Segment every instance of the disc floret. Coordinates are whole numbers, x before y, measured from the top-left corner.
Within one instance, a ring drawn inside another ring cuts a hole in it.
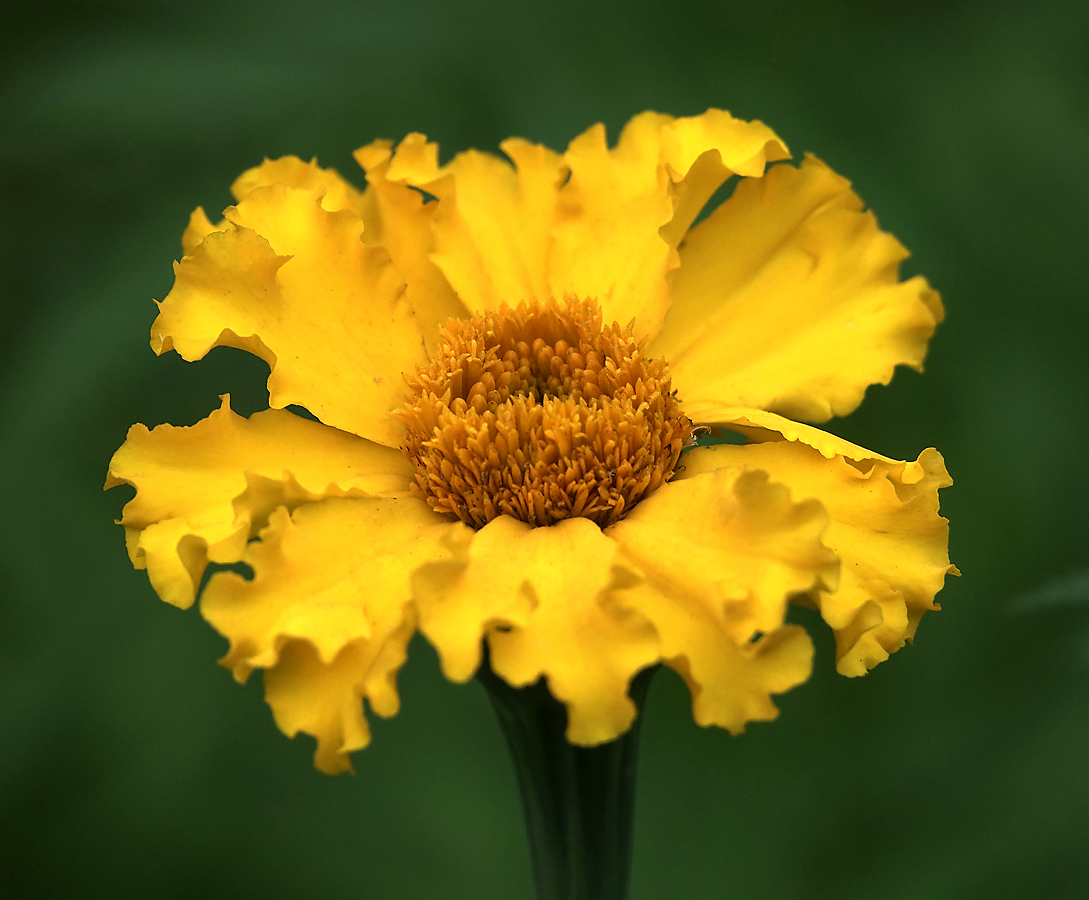
[[[504,513],[535,526],[546,526],[571,517],[587,517],[603,528],[616,522],[633,506],[670,479],[692,428],[671,389],[666,362],[646,357],[630,326],[604,325],[600,307],[593,301],[569,298],[561,303],[526,303],[448,322],[430,365],[407,379],[413,399],[396,415],[409,426],[401,449],[417,470],[413,491],[438,512],[452,514],[476,529]]]

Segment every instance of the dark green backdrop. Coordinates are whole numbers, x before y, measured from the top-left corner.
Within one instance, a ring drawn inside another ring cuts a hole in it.
[[[446,684],[428,645],[417,642],[402,678],[403,714],[376,726],[374,746],[356,756],[356,777],[326,778],[311,769],[309,738],[289,742],[276,731],[256,677],[241,689],[214,663],[225,645],[198,617],[163,605],[126,559],[117,517],[124,492],[100,493],[107,463],[131,422],[189,424],[206,415],[228,389],[243,412],[262,408],[263,365],[226,349],[193,366],[147,349],[153,299],[165,296],[189,210],[227,206],[230,180],[266,155],[312,155],[357,179],[350,150],[375,138],[425,130],[449,153],[517,134],[560,147],[595,120],[611,131],[643,108],[690,115],[713,105],[769,122],[797,152],[812,150],[845,175],[914,254],[906,268],[929,276],[949,307],[922,377],[905,370],[832,430],[888,454],[909,458],[930,444],[943,451],[957,484],[942,496],[962,577],[940,596],[945,611],[925,617],[917,642],[859,681],[833,674],[831,638],[815,621],[819,662],[813,681],[782,698],[782,718],[737,738],[694,726],[679,678],[661,675],[648,702],[637,823],[634,898],[1040,898],[1089,896],[1089,514],[1089,331],[1086,209],[1089,205],[1089,36],[1085,3],[825,2],[452,2],[69,2],[8,7],[0,24],[0,173],[3,195],[0,439],[0,896],[32,898],[529,898],[528,864],[506,755],[480,688]]]

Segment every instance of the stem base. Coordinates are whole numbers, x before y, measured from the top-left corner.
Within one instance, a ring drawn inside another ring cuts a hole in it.
[[[609,743],[591,747],[572,746],[565,738],[567,715],[564,706],[551,696],[543,679],[526,688],[513,688],[494,673],[486,658],[476,676],[488,693],[511,751],[525,814],[537,900],[627,900],[632,850],[635,786],[641,713],[627,732]],[[629,694],[641,712],[656,667],[642,670],[632,681]]]

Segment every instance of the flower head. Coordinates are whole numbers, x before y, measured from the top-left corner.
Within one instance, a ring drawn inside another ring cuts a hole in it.
[[[362,699],[381,717],[398,710],[395,677],[417,628],[437,647],[445,674],[456,682],[472,678],[487,642],[492,670],[514,687],[541,679],[568,710],[568,740],[592,746],[628,730],[636,712],[627,689],[636,672],[660,662],[678,670],[691,689],[695,720],[735,731],[778,714],[770,698],[809,677],[813,645],[801,627],[784,622],[789,602],[813,605],[836,634],[838,671],[860,675],[908,641],[951,570],[936,491],[950,482],[939,453],[927,449],[914,463],[888,459],[807,425],[851,412],[871,383],[888,383],[897,364],[919,368],[943,307],[923,278],[898,279],[903,246],[879,228],[846,182],[813,156],[791,166],[785,146],[766,126],[714,110],[693,118],[637,115],[610,149],[600,125],[575,138],[563,155],[516,138],[501,144],[507,159],[470,150],[439,167],[436,146],[417,134],[357,150],[368,186],[361,192],[334,171],[287,156],[246,172],[231,187],[237,201],[215,224],[198,208],[186,229],[175,284],[152,327],[152,348],[197,360],[215,346],[241,347],[268,362],[270,409],[243,419],[224,404],[192,428],[134,426],[111,463],[107,484],[137,487],[122,516],[130,557],[166,602],[191,606],[209,563],[247,563],[254,577],[218,571],[200,596],[202,613],[231,643],[223,662],[240,681],[259,667],[278,726],[317,737],[316,765],[327,773],[349,769],[348,754],[370,741]],[[717,188],[736,175],[735,190],[705,221],[692,225]],[[697,429],[748,441],[692,448]]]

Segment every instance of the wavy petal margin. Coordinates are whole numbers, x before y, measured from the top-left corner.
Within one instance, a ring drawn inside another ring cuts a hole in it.
[[[257,189],[277,185],[303,190],[319,197],[322,209],[331,212],[346,210],[353,212],[366,222],[369,209],[369,203],[363,192],[350,183],[334,169],[320,167],[314,158],[308,163],[295,156],[289,155],[273,160],[266,158],[261,165],[251,168],[238,177],[231,186],[231,192],[237,202],[242,202]]]
[[[403,401],[403,375],[427,360],[421,332],[404,295],[404,284],[385,249],[365,246],[360,239],[364,220],[348,209],[331,212],[322,207],[322,193],[275,184],[254,189],[236,206],[227,209],[228,228],[210,233],[175,267],[176,281],[152,327],[152,347],[158,355],[172,348],[188,361],[202,358],[213,346],[234,346],[256,354],[269,364],[270,406],[281,408],[293,404],[304,406],[325,423],[396,448],[404,427],[388,413]]]
[[[318,166],[315,159],[306,164],[296,156],[285,156],[274,160],[265,159],[263,163],[244,172],[231,186],[231,193],[239,203],[256,188],[277,184],[309,191],[319,197],[323,209],[334,211],[347,209],[357,213],[367,222],[366,230],[374,230],[369,214],[370,205],[365,195],[348,182],[335,170]],[[211,232],[228,230],[230,223],[225,219],[213,224],[202,207],[196,207],[182,238],[183,254],[188,257]]]
[[[290,736],[302,730],[318,738],[315,766],[328,773],[350,770],[349,753],[370,741],[361,701],[365,697],[375,713],[388,718],[400,708],[394,677],[406,658],[406,645],[416,627],[409,580],[417,567],[450,556],[444,539],[467,526],[443,520],[418,499],[327,499],[300,507],[290,514],[283,506],[273,512],[259,540],[248,545],[242,559],[254,569],[252,581],[228,571],[212,576],[201,599],[201,613],[231,644],[221,663],[231,669],[236,679],[243,682],[254,668],[266,668],[266,697],[282,730]]]
[[[367,244],[386,247],[395,266],[407,283],[406,296],[415,313],[429,351],[434,351],[439,341],[439,329],[450,318],[460,319],[469,317],[469,306],[458,297],[471,297],[462,285],[456,293],[444,271],[431,259],[436,247],[437,214],[441,206],[433,200],[426,201],[419,191],[409,187],[406,179],[394,179],[389,174],[395,163],[389,141],[377,141],[354,152],[355,159],[364,170],[370,187],[367,193],[374,209],[362,237]],[[415,144],[408,139],[407,153]]]
[[[862,460],[836,454],[828,458],[820,449],[801,441],[784,440],[743,446],[723,445],[693,450],[685,455],[682,479],[701,478],[712,472],[747,467],[764,470],[773,481],[788,487],[796,500],[821,502],[830,520],[822,542],[842,560],[841,578],[837,586],[813,592],[822,615],[837,635],[837,671],[848,676],[862,675],[912,639],[924,611],[940,608],[934,600],[948,574],[959,574],[948,558],[948,521],[939,515],[938,490],[952,483],[939,452],[926,449],[914,463],[893,461],[872,455]]]
[[[560,193],[549,266],[550,287],[555,298],[572,294],[599,299],[607,320],[626,324],[634,319],[637,337],[656,335],[671,301],[666,275],[677,266],[676,241],[720,184],[735,171],[758,178],[768,160],[789,156],[784,144],[763,123],[738,121],[722,110],[712,109],[700,116],[682,119],[652,112],[640,113],[626,124],[614,149],[608,149],[603,125],[595,125],[571,142],[564,156],[572,176]]]
[[[778,164],[759,179],[744,179],[725,203],[686,235],[672,283],[672,306],[648,353],[669,359],[673,383],[691,416],[707,422],[701,411],[707,404],[754,407],[817,423],[852,412],[860,403],[868,384],[888,384],[897,364],[921,369],[929,340],[944,314],[939,297],[921,276],[899,281],[899,263],[909,254],[895,238],[883,232],[846,181],[810,155],[798,168]]]
[[[441,169],[437,163],[437,146],[416,133],[401,142],[384,176],[423,189],[439,199],[433,222],[435,248],[431,257],[467,307],[476,312],[530,300],[576,296],[600,301],[608,323],[635,321],[638,335],[655,334],[670,300],[665,274],[677,265],[676,243],[709,197],[733,173],[759,177],[767,162],[789,156],[785,146],[764,123],[740,121],[714,108],[701,116],[679,119],[655,113],[637,115],[623,129],[617,147],[609,149],[603,125],[596,125],[574,140],[563,155],[516,137],[500,145],[510,161],[477,150],[461,153]],[[373,144],[356,154],[368,172],[386,162],[389,145]]]
[[[702,725],[716,724],[738,734],[748,721],[773,719],[778,713],[770,697],[808,679],[813,647],[802,629],[783,623],[790,598],[837,581],[838,559],[820,542],[828,517],[818,501],[793,502],[785,486],[770,483],[764,472],[736,469],[702,472],[663,486],[605,532],[620,545],[623,559],[629,559],[646,576],[647,582],[615,593],[620,602],[651,620],[660,637],[664,661],[684,677],[692,693],[694,718]]]
[[[612,564],[618,547],[591,521],[575,517],[546,528],[536,528],[502,515],[474,534],[453,563],[423,567],[415,579],[422,631],[437,646],[448,674],[461,681],[478,665],[480,636],[487,634],[492,670],[515,688],[546,678],[550,692],[567,707],[567,739],[575,745],[594,745],[613,740],[629,728],[637,712],[627,693],[635,673],[659,660],[658,641],[653,628],[639,615],[610,603],[607,594],[616,586],[634,583],[636,576]]]
[[[225,394],[221,408],[192,427],[159,426],[152,430],[138,424],[131,427],[126,441],[112,458],[105,488],[130,483],[138,493],[124,508],[121,521],[133,566],[147,569],[152,586],[163,600],[184,609],[192,604],[208,561],[227,563],[241,560],[247,541],[265,525],[270,511],[332,496],[409,496],[414,470],[399,452],[281,410],[262,411],[247,419],[232,412]]]
[[[547,257],[558,189],[568,174],[562,157],[545,148],[516,138],[505,141],[501,147],[517,165],[517,169],[504,159],[477,151],[462,152],[440,170],[434,166],[438,148],[419,134],[406,137],[382,173],[385,161],[374,144],[356,153],[373,185],[399,178],[400,191],[409,191],[408,183],[422,188],[439,199],[437,204],[427,204],[434,241],[431,259],[467,308],[475,313],[495,309],[504,303],[512,307],[523,301],[548,298]]]
[[[420,630],[437,649],[444,674],[451,681],[463,683],[472,678],[482,661],[482,638],[492,630],[525,627],[537,602],[525,575],[533,564],[534,545],[523,540],[528,526],[508,516],[499,516],[479,531],[464,536],[460,543],[451,546],[452,559],[420,567],[413,577],[413,592],[420,619]],[[493,567],[496,559],[503,560],[499,568]]]

